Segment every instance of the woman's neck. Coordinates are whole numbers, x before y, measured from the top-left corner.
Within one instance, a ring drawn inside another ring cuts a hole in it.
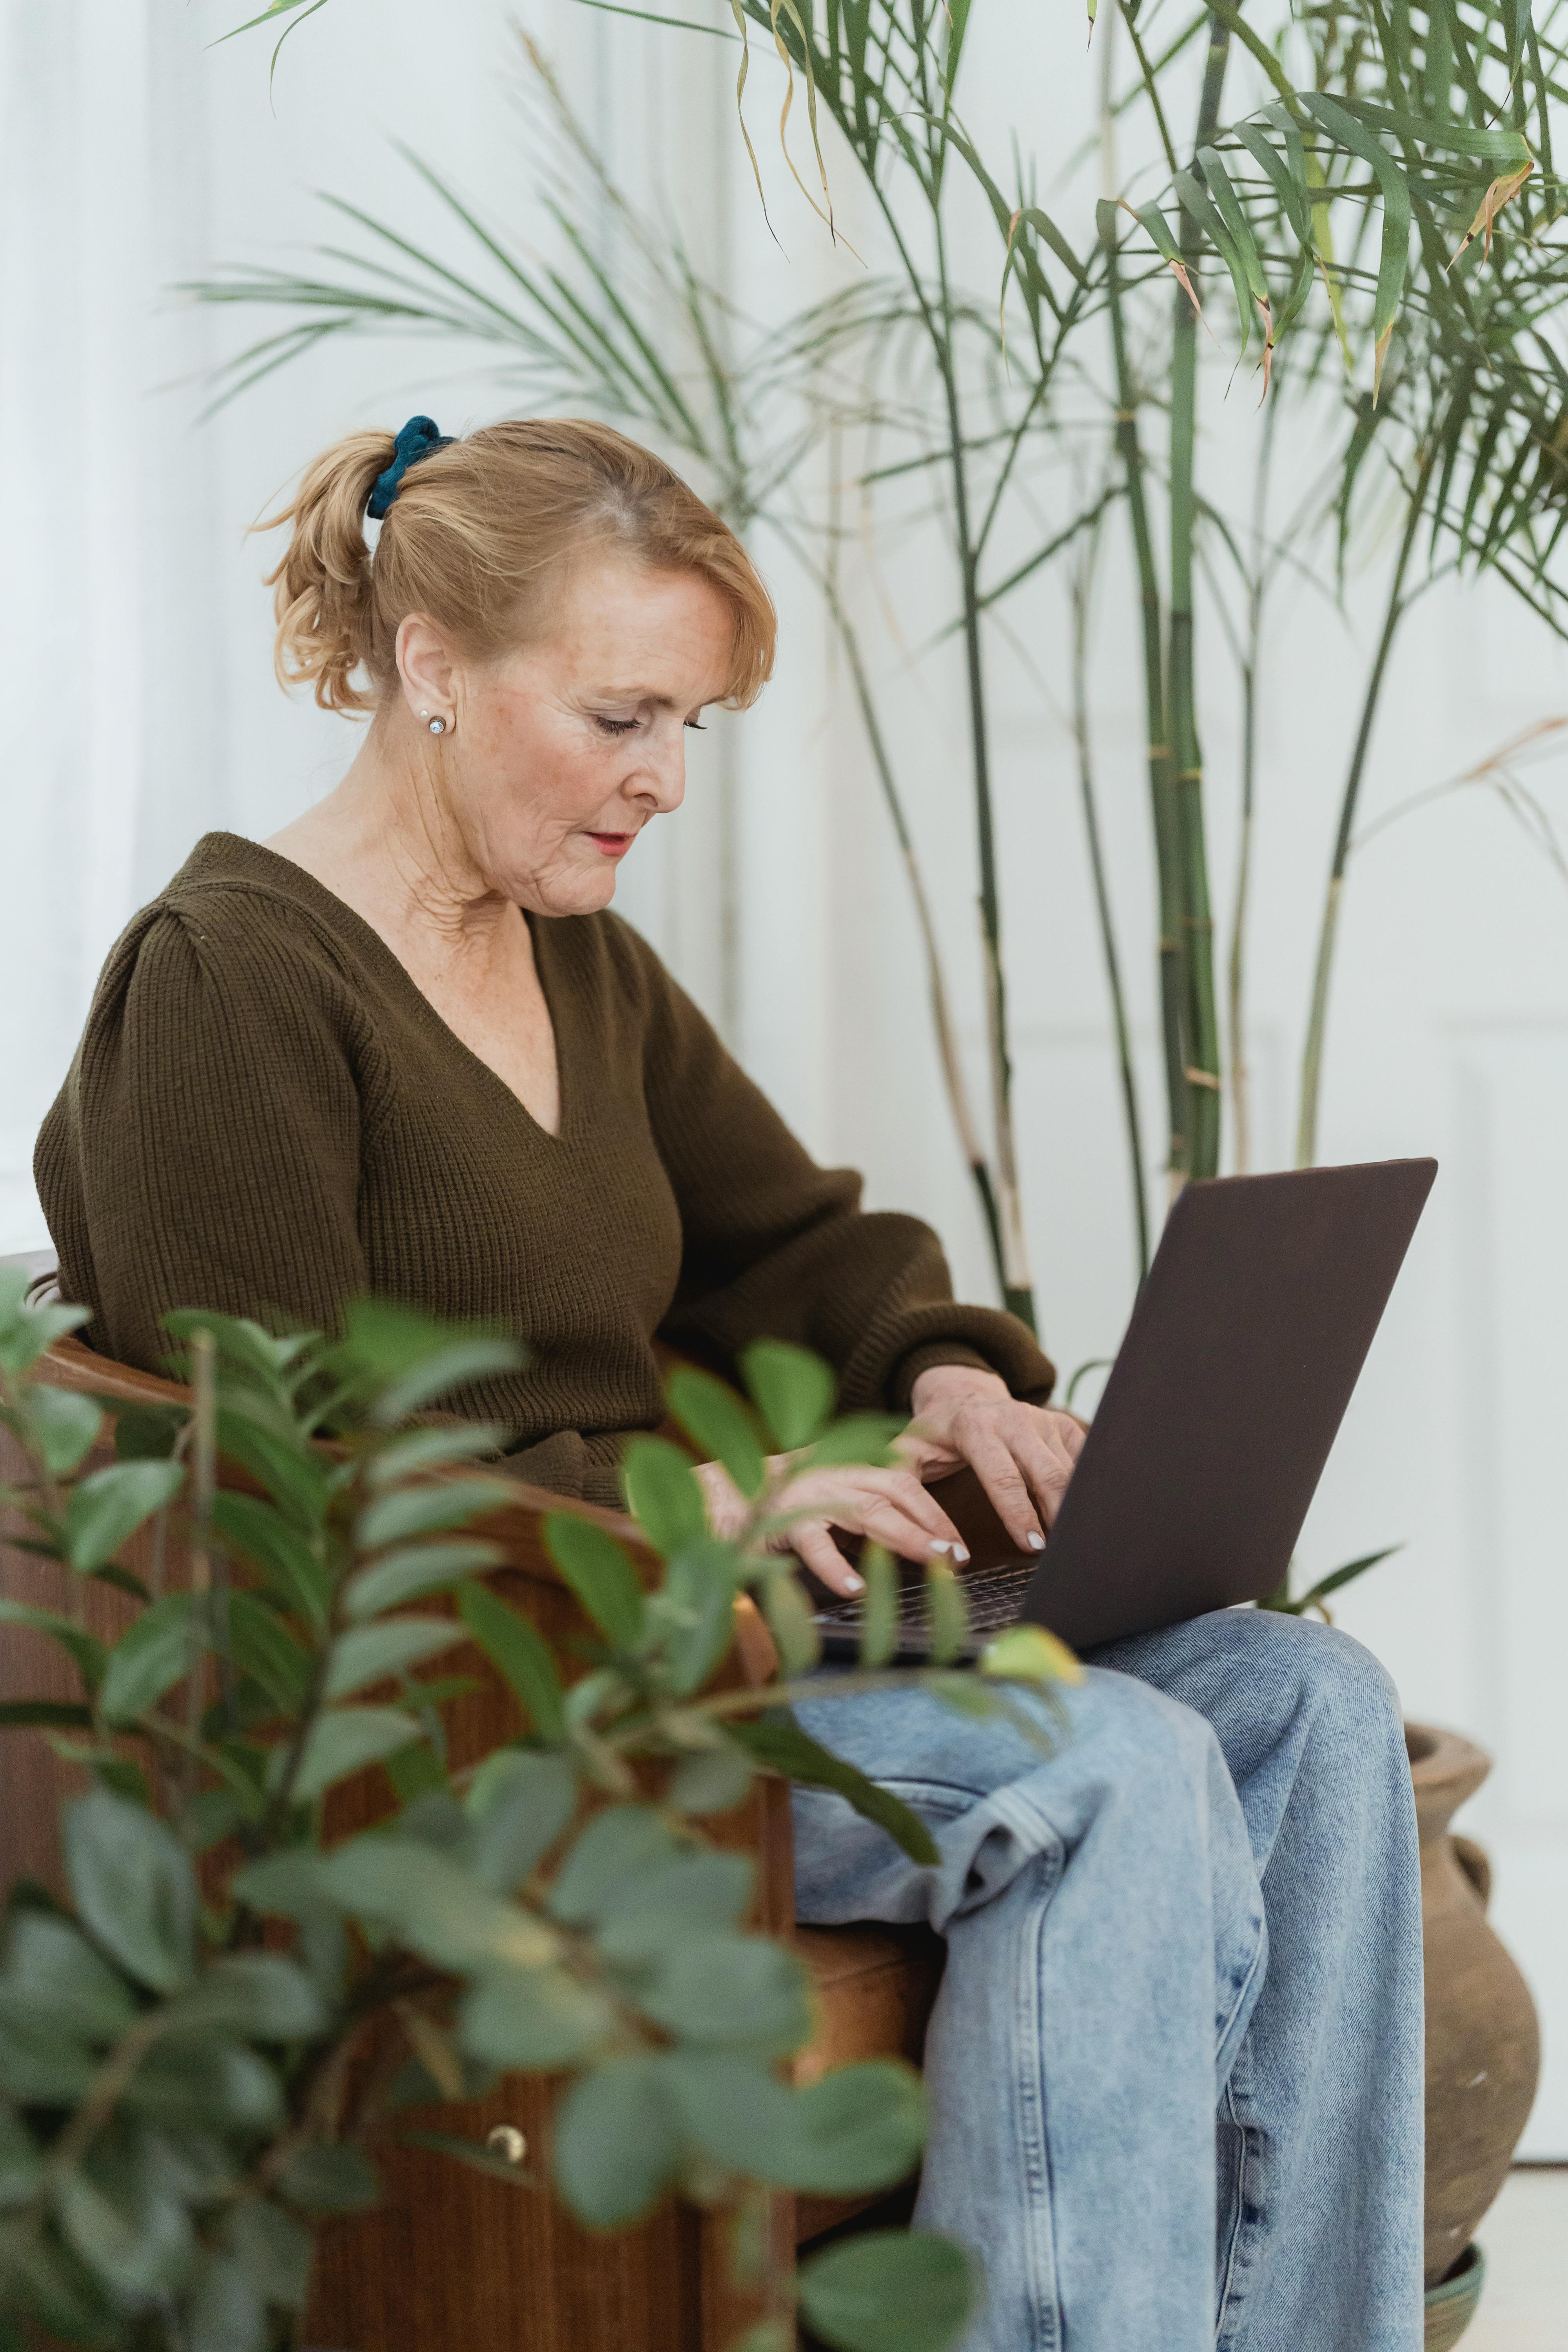
[[[397,758],[374,727],[341,783],[322,801],[264,844],[300,866],[363,917],[415,975],[480,970],[495,961],[511,962],[528,941],[527,925],[515,903],[489,886],[438,783],[435,763],[426,757]]]

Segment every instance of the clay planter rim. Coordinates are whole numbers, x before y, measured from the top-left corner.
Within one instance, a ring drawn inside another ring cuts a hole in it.
[[[1479,2306],[1486,2279],[1486,2260],[1482,2248],[1472,2241],[1443,2280],[1424,2293],[1425,2339],[1428,2347],[1456,2346],[1467,2332]]]
[[[1455,1811],[1482,1785],[1491,1768],[1491,1760],[1479,1746],[1451,1730],[1416,1723],[1405,1724],[1405,1741],[1415,1796],[1419,1836],[1423,1844],[1444,1833]]]

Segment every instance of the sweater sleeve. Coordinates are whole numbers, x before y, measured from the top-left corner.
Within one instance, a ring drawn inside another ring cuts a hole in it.
[[[281,928],[264,936],[224,919],[221,900],[212,909],[159,908],[127,934],[107,964],[68,1083],[40,1137],[37,1163],[39,1190],[60,1255],[62,1288],[94,1307],[87,1336],[100,1352],[149,1370],[160,1369],[172,1345],[158,1318],[172,1307],[201,1306],[289,1328],[331,1329],[343,1301],[368,1286],[356,1219],[362,1099],[353,1052],[353,1014],[324,960]]]
[[[641,963],[649,1008],[645,1060],[646,1095],[658,1148],[676,1195],[684,1231],[679,1289],[659,1336],[729,1376],[746,1344],[763,1336],[810,1347],[838,1373],[842,1408],[908,1411],[914,1379],[927,1366],[958,1362],[995,1370],[1017,1396],[1043,1402],[1054,1384],[1054,1370],[1021,1321],[998,1310],[955,1303],[941,1244],[928,1225],[908,1214],[862,1212],[860,1179],[852,1171],[819,1169],[644,941],[628,932]]]

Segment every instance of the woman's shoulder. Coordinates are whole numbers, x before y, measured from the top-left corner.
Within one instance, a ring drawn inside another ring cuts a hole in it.
[[[352,1020],[365,1001],[351,947],[311,899],[328,895],[287,860],[236,835],[215,834],[205,836],[164,888],[134,917],[108,957],[94,1001],[93,1019],[112,1018],[132,996],[146,1012],[164,1004],[176,1018],[196,1019],[204,999],[244,1002],[259,1010],[269,1000],[298,1006],[301,1001]]]

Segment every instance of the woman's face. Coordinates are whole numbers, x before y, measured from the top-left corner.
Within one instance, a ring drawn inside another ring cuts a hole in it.
[[[726,690],[735,629],[731,609],[720,592],[698,573],[651,570],[617,556],[588,562],[568,574],[553,593],[548,635],[501,661],[476,668],[447,656],[433,625],[416,615],[403,623],[397,640],[406,718],[417,734],[420,763],[446,822],[483,887],[536,913],[557,917],[596,911],[614,896],[618,866],[651,817],[679,806],[685,783],[685,730]],[[447,718],[448,732],[432,739],[419,711]]]

